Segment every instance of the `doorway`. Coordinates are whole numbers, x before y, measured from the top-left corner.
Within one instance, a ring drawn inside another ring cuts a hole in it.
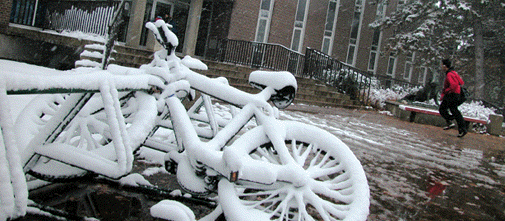
[[[173,11],[173,4],[170,2],[163,0],[155,0],[152,8],[150,21],[154,21],[157,17],[162,18],[166,22],[168,23],[170,18],[171,18]]]

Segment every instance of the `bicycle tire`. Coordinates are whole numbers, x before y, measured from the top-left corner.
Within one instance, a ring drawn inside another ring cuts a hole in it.
[[[286,134],[285,140],[290,153],[310,176],[311,180],[304,187],[296,187],[292,184],[278,181],[274,184],[268,185],[238,181],[234,184],[225,179],[221,180],[218,185],[219,201],[228,220],[362,220],[366,220],[369,210],[369,199],[370,195],[367,180],[363,168],[358,160],[348,147],[336,137],[328,132],[316,127],[297,122],[283,122]],[[261,132],[260,126],[246,133],[238,139],[244,141],[239,144],[245,144],[251,158],[277,164],[281,163],[274,149],[265,134]],[[327,171],[317,175],[317,171]]]
[[[95,94],[85,105],[78,114],[78,117],[74,118],[56,140],[55,142],[61,142],[66,143],[93,151],[98,151],[107,158],[112,160],[115,157],[113,153],[105,147],[110,140],[106,130],[94,128],[106,121],[106,116],[103,112],[103,104],[101,100],[100,94]],[[66,95],[60,94],[48,94],[37,96],[30,102],[26,106],[21,112],[15,123],[17,143],[22,154],[23,166],[31,158],[35,155],[35,151],[28,148],[28,144],[37,133],[42,130],[45,124],[58,110],[66,99]],[[150,96],[148,95],[139,95],[144,92],[134,92],[130,93],[123,93],[121,110],[124,116],[131,144],[133,148],[141,145],[150,130],[147,130],[142,127],[154,126],[156,114],[138,114],[141,112],[147,112],[156,113],[156,110],[151,110],[156,105],[138,105],[136,99],[140,96]],[[70,181],[83,177],[87,177],[95,173],[55,160],[44,157],[42,157],[29,167],[24,169],[29,174],[35,174],[35,177],[50,182],[62,182],[66,180]],[[80,132],[89,133],[88,136],[95,140],[95,148],[91,148],[86,141],[82,143],[83,137]],[[96,125],[89,124],[82,119],[87,119]]]

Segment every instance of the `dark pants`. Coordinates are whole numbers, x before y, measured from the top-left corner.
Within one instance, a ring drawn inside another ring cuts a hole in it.
[[[458,110],[458,106],[461,104],[460,99],[460,94],[451,93],[446,95],[445,95],[439,108],[439,112],[441,115],[446,121],[448,125],[451,123],[450,121],[455,119],[457,123],[459,132],[461,133],[462,132],[467,131],[467,125],[463,118],[462,113]]]

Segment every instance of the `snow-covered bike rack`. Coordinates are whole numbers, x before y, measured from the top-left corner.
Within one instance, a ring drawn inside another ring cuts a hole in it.
[[[21,216],[25,214],[28,191],[23,168],[31,168],[33,163],[42,157],[58,160],[60,162],[110,177],[116,178],[128,173],[132,169],[133,157],[118,99],[118,86],[121,91],[149,91],[156,85],[163,85],[158,79],[147,75],[129,76],[114,76],[107,72],[90,70],[90,74],[68,75],[25,75],[21,74],[16,76],[8,75],[0,75],[0,110],[1,114],[0,123],[2,133],[0,137],[0,162],[2,166],[0,172],[2,190],[0,196],[1,207],[0,220]],[[111,134],[116,154],[114,160],[109,159],[92,152],[62,143],[53,143],[89,100],[97,92],[101,94]],[[50,119],[40,131],[29,143],[15,132],[20,131],[29,131],[29,125],[25,128],[14,128],[14,121],[11,116],[7,95],[28,94],[44,94],[47,93],[71,93],[55,116]]]
[[[255,71],[249,77],[250,84],[262,90],[257,94],[249,94],[230,86],[222,79],[211,79],[189,69],[206,67],[198,60],[187,57],[181,60],[173,52],[179,41],[162,20],[146,25],[165,48],[155,53],[154,61],[135,70],[114,66],[104,72],[89,68],[88,74],[43,76],[0,76],[0,95],[31,93],[72,93],[68,97],[51,100],[47,104],[62,103],[37,135],[27,141],[14,141],[12,123],[4,119],[9,118],[5,98],[0,101],[1,124],[4,137],[0,153],[0,163],[7,162],[14,168],[6,172],[0,169],[0,176],[8,177],[12,184],[8,199],[17,199],[21,208],[17,213],[23,213],[22,204],[27,200],[23,193],[26,185],[19,181],[23,170],[35,176],[50,177],[57,171],[56,177],[79,175],[90,172],[117,180],[131,171],[133,162],[133,150],[142,144],[166,153],[166,168],[176,170],[178,181],[185,190],[197,195],[218,192],[219,207],[200,220],[213,220],[222,213],[230,220],[258,219],[265,220],[302,220],[321,219],[365,220],[368,214],[369,192],[367,181],[362,166],[347,146],[333,135],[318,128],[300,123],[277,120],[278,109],[288,106],[293,100],[297,85],[294,76],[287,72]],[[230,103],[238,109],[228,122],[214,116],[211,98]],[[159,126],[172,129],[177,139],[173,146],[149,138]],[[187,110],[180,101],[188,94],[192,94],[192,90],[200,91],[202,95],[193,107]],[[258,122],[258,126],[245,132],[230,144],[227,143],[253,118]],[[210,130],[199,130],[193,126],[192,119],[208,122]],[[118,91],[139,91],[123,100]],[[179,204],[164,202],[153,210],[175,206]],[[24,151],[20,158],[10,157],[18,147]],[[6,216],[13,217],[14,203],[10,203],[5,210],[11,212]],[[28,123],[19,123],[18,128],[30,127]],[[17,137],[31,137],[21,132],[16,132]],[[93,131],[100,135],[100,143],[95,140]],[[189,220],[195,218],[184,209]],[[198,111],[199,107],[205,107],[205,114]],[[132,119],[124,120],[126,115],[133,115]],[[69,171],[59,171],[54,168],[65,168]],[[129,106],[129,101],[134,101],[136,105]],[[3,160],[8,156],[13,159],[9,161]],[[267,101],[271,102],[277,107],[272,107]],[[206,137],[204,142],[198,137]],[[92,96],[96,93],[102,96]]]

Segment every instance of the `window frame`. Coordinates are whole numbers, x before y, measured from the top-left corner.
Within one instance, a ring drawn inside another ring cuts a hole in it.
[[[388,59],[388,64],[386,72],[386,75],[391,77],[394,78],[396,72],[397,56],[395,52],[391,52]],[[392,61],[392,65],[391,63]]]
[[[413,65],[415,57],[415,52],[414,52],[406,54],[406,58],[404,68],[403,78],[409,82],[411,82],[412,75],[413,69]]]
[[[295,15],[295,21],[294,21],[292,37],[291,42],[291,49],[298,52],[301,52],[304,40],[305,31],[307,18],[308,11],[310,3],[310,0],[298,0],[297,3],[297,7]],[[301,1],[305,1],[305,4],[303,13],[303,21],[297,20],[300,16],[299,11],[300,13],[300,5]],[[300,38],[296,39],[294,38],[297,37],[297,33],[299,33],[299,37]],[[296,40],[297,42],[294,41]]]
[[[363,20],[365,8],[365,1],[361,0],[356,0],[355,3],[353,17],[351,24],[351,28],[349,36],[349,44],[345,63],[350,65],[354,67],[356,63],[360,39],[362,24],[363,24]],[[359,17],[356,22],[357,13],[359,13]],[[352,36],[355,34],[357,36]]]
[[[268,41],[269,34],[270,30],[270,26],[273,12],[273,8],[275,0],[270,0],[268,8],[270,8],[267,10],[263,9],[263,6],[264,0],[260,1],[260,7],[258,11],[258,20],[257,22],[255,36],[254,41],[263,43],[267,43]],[[262,22],[265,22],[265,25],[264,30],[260,30]],[[261,31],[263,31],[263,35],[262,39],[258,39],[262,36],[260,36]],[[263,16],[266,14],[268,16]]]
[[[334,38],[335,33],[336,25],[338,18],[340,4],[340,0],[329,0],[328,8],[327,10],[324,30],[322,43],[321,47],[321,51],[331,56],[333,48]],[[335,10],[333,16],[332,26],[331,30],[328,30],[327,27],[328,18],[330,10],[330,4],[331,4],[334,3],[335,5]],[[325,43],[327,42],[327,48],[325,44]],[[327,33],[331,33],[328,36]]]

